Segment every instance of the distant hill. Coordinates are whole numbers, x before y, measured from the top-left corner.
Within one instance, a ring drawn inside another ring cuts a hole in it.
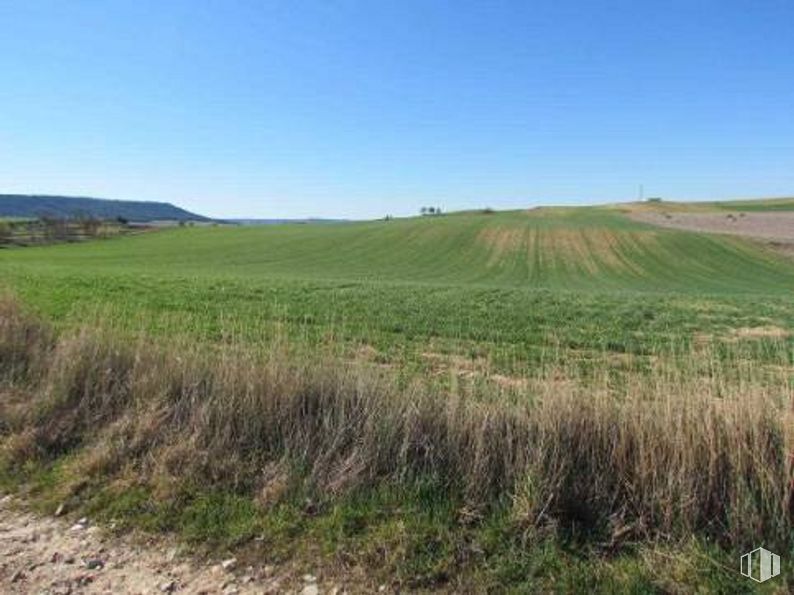
[[[209,218],[186,211],[169,203],[157,202],[111,200],[94,198],[39,195],[22,195],[0,194],[0,217],[27,218],[46,216],[61,218],[73,218],[79,216],[90,216],[103,219],[113,219],[120,217],[132,222],[173,221],[210,221]]]
[[[312,218],[306,218],[304,219],[225,219],[224,221],[228,223],[232,223],[240,225],[267,225],[290,224],[326,224],[347,222],[350,220],[342,219]]]

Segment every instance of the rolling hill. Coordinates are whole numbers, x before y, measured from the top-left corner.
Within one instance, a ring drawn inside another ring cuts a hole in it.
[[[0,194],[0,217],[13,218],[31,218],[47,216],[59,218],[73,218],[79,216],[89,216],[102,219],[115,219],[120,217],[132,222],[173,221],[210,221],[206,217],[192,213],[168,203],[156,202],[111,200],[83,197],[75,197],[40,195],[24,195]]]
[[[419,535],[418,551],[438,534],[452,536],[444,551],[462,551],[479,534],[517,544],[513,560],[527,558],[524,523],[516,523],[514,503],[524,503],[531,516],[550,496],[535,497],[539,478],[559,502],[591,502],[592,543],[603,544],[609,521],[642,504],[636,518],[649,519],[667,544],[674,530],[690,543],[701,535],[716,544],[734,518],[735,502],[752,502],[753,521],[730,530],[781,536],[778,551],[788,551],[791,529],[778,512],[790,502],[791,356],[794,351],[794,262],[755,239],[661,227],[633,219],[622,206],[465,213],[370,222],[174,227],[100,241],[0,250],[0,332],[0,357],[13,375],[31,368],[29,393],[11,386],[38,425],[24,432],[41,440],[67,426],[69,443],[79,445],[56,461],[63,477],[43,474],[53,509],[91,468],[93,484],[107,486],[91,502],[113,519],[179,519],[193,536],[197,513],[203,527],[249,526],[251,537],[292,517],[306,532],[287,531],[282,541],[310,551],[325,534],[334,552],[355,518],[355,549],[363,532],[377,545],[398,526]],[[271,468],[297,486],[293,512],[251,497]],[[335,500],[306,516],[306,491],[316,468],[333,482],[319,491],[344,499],[337,477],[352,478],[351,500]],[[483,505],[507,517],[460,522],[464,502],[484,492]],[[565,504],[548,509],[556,526],[580,527],[582,509]],[[153,462],[179,490],[147,491]],[[692,553],[692,560],[736,559],[734,546]],[[142,488],[120,509],[115,485],[129,486],[130,476]],[[20,452],[39,453],[14,434],[6,440]],[[421,479],[421,488],[404,489],[394,478]],[[29,314],[42,315],[47,325],[26,327]],[[16,364],[24,353],[48,368]],[[766,486],[748,501],[747,483]],[[212,491],[194,493],[197,476]],[[52,330],[61,338],[55,348],[46,342]],[[503,562],[506,550],[495,549],[491,560]],[[434,501],[433,522],[421,516]],[[440,521],[439,534],[420,530]],[[551,591],[562,588],[555,569]],[[16,309],[5,290],[25,305]]]
[[[788,260],[752,242],[738,238],[667,229],[633,221],[614,210],[596,207],[550,208],[489,214],[465,213],[437,217],[323,225],[276,225],[239,228],[200,228],[176,230],[100,243],[66,247],[56,246],[4,255],[0,263],[23,265],[30,270],[57,266],[61,270],[78,269],[84,272],[157,274],[166,278],[188,275],[201,278],[232,277],[254,282],[275,278],[287,279],[425,283],[513,288],[651,292],[778,293],[794,289],[794,265]]]
[[[410,352],[409,359],[424,361],[426,352],[442,348],[450,353],[480,352],[508,372],[561,348],[575,359],[588,352],[651,353],[691,342],[698,337],[779,336],[794,326],[794,312],[789,297],[794,289],[794,261],[753,239],[659,227],[632,219],[615,207],[577,207],[484,213],[468,212],[429,217],[331,224],[174,228],[102,241],[0,251],[0,285],[63,325],[82,324],[101,311],[101,324],[213,342],[232,335],[259,343],[280,332],[299,342],[325,341],[328,332],[353,349],[362,342],[384,353]]]
[[[688,212],[710,212],[714,213],[725,212],[794,212],[794,197],[778,197],[775,198],[739,199],[720,201],[699,201],[695,202],[677,201],[671,201],[658,199],[639,202],[616,203],[610,206],[627,212],[645,211]]]

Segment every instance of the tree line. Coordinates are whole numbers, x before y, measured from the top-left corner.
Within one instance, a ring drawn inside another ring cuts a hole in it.
[[[0,220],[0,245],[17,244],[21,245],[70,241],[95,238],[117,233],[127,227],[128,221],[122,217],[106,220],[85,214],[78,214],[72,217],[59,217],[48,214],[40,214],[37,219]]]
[[[435,207],[431,206],[427,207],[423,206],[420,210],[421,215],[438,215],[442,214],[442,209],[439,207]]]

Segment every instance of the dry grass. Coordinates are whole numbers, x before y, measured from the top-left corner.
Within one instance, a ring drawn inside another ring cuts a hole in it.
[[[537,231],[531,228],[515,227],[486,227],[478,234],[477,241],[485,245],[489,251],[488,267],[496,266],[507,256],[509,256],[521,250],[527,242],[531,246]]]
[[[0,385],[12,386],[18,381],[22,380],[31,381],[36,372],[46,367],[41,359],[49,357],[49,349],[53,344],[52,337],[49,329],[23,310],[15,300],[9,296],[0,293]]]
[[[525,252],[529,263],[540,263],[546,267],[581,272],[588,275],[595,275],[603,271],[618,273],[628,272],[637,275],[643,275],[643,267],[629,255],[644,253],[658,247],[657,233],[653,231],[634,231],[603,229],[536,229],[532,227],[486,227],[478,234],[477,241],[486,247],[489,253],[488,266],[493,267],[520,253]]]
[[[548,366],[504,395],[483,394],[462,388],[445,392],[420,384],[401,386],[386,371],[365,363],[343,364],[330,359],[294,360],[278,347],[263,355],[230,347],[210,355],[196,348],[163,348],[142,340],[136,345],[88,329],[56,338],[7,300],[0,305],[2,450],[7,465],[20,465],[32,458],[51,460],[71,451],[84,477],[104,478],[132,470],[142,479],[186,479],[260,495],[261,501],[272,502],[290,475],[330,495],[384,481],[398,483],[430,477],[466,499],[466,511],[484,510],[496,502],[512,501],[516,520],[527,528],[542,525],[612,536],[612,540],[708,535],[733,545],[763,537],[766,544],[789,543],[792,529],[792,449],[794,438],[792,391],[785,368],[766,370],[699,351],[696,358],[660,359],[643,371],[624,375],[618,383],[607,369],[586,377],[560,366]]]

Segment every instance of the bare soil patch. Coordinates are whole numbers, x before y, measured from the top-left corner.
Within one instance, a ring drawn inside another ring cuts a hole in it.
[[[294,567],[268,565],[246,565],[235,558],[208,560],[190,553],[190,549],[167,537],[113,536],[94,525],[87,519],[69,522],[62,518],[45,517],[34,514],[19,506],[9,495],[0,499],[0,593],[38,593],[69,595],[80,593],[126,594],[157,593],[182,593],[203,594],[287,593],[314,595],[321,593],[351,593],[376,590],[372,585],[342,584],[333,580],[327,581],[311,575],[301,575]]]
[[[665,227],[692,231],[729,234],[763,239],[786,243],[794,242],[794,212],[716,212],[706,213],[700,212],[694,213],[643,211],[630,211],[627,216],[637,221]]]
[[[735,332],[736,336],[743,338],[777,338],[782,339],[787,337],[791,334],[787,330],[776,326],[763,326],[759,327],[744,327],[736,329]]]

